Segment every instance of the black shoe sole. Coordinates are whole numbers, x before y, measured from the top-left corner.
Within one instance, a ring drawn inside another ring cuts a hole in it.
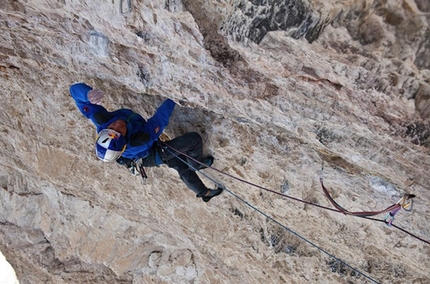
[[[219,195],[223,192],[222,188],[220,191],[211,196],[203,196],[202,199],[204,202],[208,202],[212,199],[211,198],[215,197]]]

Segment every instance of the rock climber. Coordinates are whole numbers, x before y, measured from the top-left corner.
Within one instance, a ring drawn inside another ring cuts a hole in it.
[[[221,194],[223,190],[222,188],[208,189],[199,178],[196,171],[212,165],[214,158],[210,156],[202,158],[203,145],[201,136],[195,132],[191,132],[162,143],[159,138],[168,123],[176,103],[170,99],[166,99],[157,110],[155,114],[147,121],[140,115],[129,109],[119,109],[110,113],[100,104],[104,96],[103,91],[91,87],[84,83],[77,83],[70,86],[70,93],[75,101],[78,108],[85,117],[91,119],[95,126],[98,133],[95,148],[97,157],[104,162],[116,162],[127,167],[132,172],[137,171],[145,178],[144,167],[152,167],[164,164],[176,170],[186,186],[197,194],[195,195],[207,203],[212,198]]]

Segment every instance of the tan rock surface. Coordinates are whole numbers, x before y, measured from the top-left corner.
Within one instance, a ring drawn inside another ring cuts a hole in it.
[[[312,4],[298,1],[130,1],[97,1],[5,0],[0,3],[0,91],[2,98],[0,109],[0,166],[0,249],[14,268],[21,283],[369,283],[369,279],[336,261],[289,231],[286,227],[380,283],[430,283],[430,245],[383,223],[351,217],[291,200],[209,169],[201,172],[221,183],[229,190],[207,204],[198,199],[180,181],[176,173],[165,166],[148,169],[149,181],[144,185],[120,166],[99,162],[93,152],[94,126],[80,114],[68,92],[71,83],[82,81],[103,90],[106,95],[104,105],[110,110],[121,107],[131,108],[149,118],[164,98],[171,98],[178,103],[165,134],[172,137],[191,130],[201,133],[206,144],[205,152],[216,156],[214,168],[267,189],[331,208],[319,185],[322,162],[325,185],[330,188],[336,201],[350,211],[382,209],[398,201],[405,192],[417,195],[412,213],[400,210],[393,223],[425,240],[430,241],[430,198],[429,51],[429,18],[427,1],[416,1],[316,1]],[[310,24],[268,31],[259,41],[251,15],[267,12],[267,2],[301,5]],[[254,206],[278,222],[274,222],[248,205]]]

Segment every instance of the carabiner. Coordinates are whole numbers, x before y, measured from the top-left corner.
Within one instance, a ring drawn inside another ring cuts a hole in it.
[[[406,194],[402,199],[401,205],[404,210],[409,212],[412,211],[413,207],[413,198],[416,196],[412,194]],[[407,203],[405,202],[410,201]]]
[[[393,221],[394,221],[394,217],[396,213],[400,211],[401,207],[402,206],[398,206],[397,208],[389,212],[384,219],[384,222],[389,226],[391,226]]]
[[[394,221],[394,215],[396,215],[391,213],[393,212],[389,212],[384,219],[384,223],[385,222],[387,226],[391,226],[393,221]]]

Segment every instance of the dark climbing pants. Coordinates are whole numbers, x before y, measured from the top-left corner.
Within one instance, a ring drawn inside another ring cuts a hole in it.
[[[202,161],[202,152],[203,148],[201,136],[195,132],[190,132],[164,143],[169,146],[163,148],[161,156],[164,163],[178,172],[181,179],[191,190],[195,192],[198,197],[205,195],[208,189],[199,178],[195,170],[199,168],[201,165],[186,156],[194,158],[198,161]],[[177,153],[174,149],[176,149],[184,154]]]

